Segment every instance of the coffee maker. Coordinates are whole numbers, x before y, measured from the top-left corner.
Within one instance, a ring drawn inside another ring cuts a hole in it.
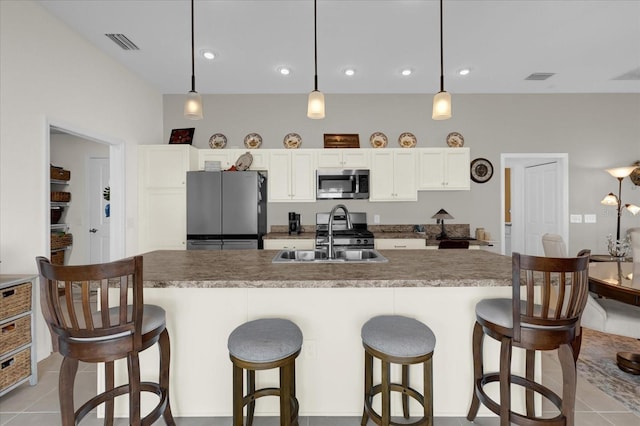
[[[301,215],[294,212],[289,212],[288,215],[288,221],[289,225],[288,230],[289,235],[294,234],[300,234],[301,232],[300,216]]]

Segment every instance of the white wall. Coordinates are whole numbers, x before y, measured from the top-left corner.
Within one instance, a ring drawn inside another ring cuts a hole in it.
[[[138,144],[157,143],[162,136],[162,98],[160,93],[95,48],[34,2],[2,0],[0,6],[0,170],[0,273],[36,273],[35,256],[48,255],[49,235],[48,223],[49,123],[71,127],[78,132],[123,145],[126,164],[123,168],[127,184],[124,198],[126,232],[125,253],[135,253],[137,246],[137,148]],[[46,355],[48,335],[40,321],[37,326],[39,359]]]
[[[603,169],[625,165],[640,160],[640,94],[514,95],[458,95],[453,93],[453,118],[445,121],[431,120],[431,95],[344,95],[326,94],[326,117],[323,121],[306,119],[306,95],[203,95],[205,119],[195,122],[182,118],[184,95],[164,95],[164,131],[162,143],[167,143],[172,128],[196,127],[193,146],[208,150],[208,138],[219,131],[228,137],[228,146],[242,148],[245,134],[256,132],[263,136],[263,148],[281,148],[283,136],[290,132],[298,132],[303,138],[302,148],[323,148],[323,133],[360,133],[360,147],[369,147],[369,137],[374,131],[384,132],[389,139],[389,146],[397,146],[398,134],[408,131],[417,135],[419,147],[443,147],[448,132],[457,131],[465,136],[465,146],[470,147],[472,159],[483,157],[489,159],[494,167],[494,177],[486,184],[471,183],[470,192],[420,192],[418,203],[373,203],[358,200],[346,203],[349,209],[368,212],[371,223],[373,214],[380,214],[382,224],[433,223],[431,216],[442,207],[455,217],[455,223],[470,223],[472,232],[477,227],[483,227],[496,238],[500,235],[500,153],[569,153],[569,212],[575,214],[596,213],[597,224],[571,224],[569,231],[569,251],[576,252],[582,248],[591,248],[594,253],[606,253],[606,235],[615,231],[615,209],[600,204],[600,200],[609,192],[617,190],[617,181],[608,175]],[[329,210],[334,201],[323,201],[315,203],[271,203],[268,208],[269,224],[285,224],[288,211],[301,212],[303,224],[315,224],[315,211]],[[623,190],[623,201],[640,205],[640,189],[626,178]],[[640,215],[634,217],[627,213],[622,220],[622,229],[640,225]]]

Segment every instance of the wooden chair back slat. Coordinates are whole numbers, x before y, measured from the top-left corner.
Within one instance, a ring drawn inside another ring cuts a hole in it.
[[[522,255],[518,253],[513,253],[512,258],[513,334],[516,342],[520,342],[522,327],[572,327],[578,324],[588,296],[588,253],[575,258],[552,258]],[[550,294],[552,287],[557,289],[557,301],[552,305]],[[537,300],[536,295],[538,288],[540,295]]]

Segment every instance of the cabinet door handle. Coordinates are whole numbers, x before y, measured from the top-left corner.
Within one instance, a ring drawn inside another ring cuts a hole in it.
[[[92,228],[88,231],[91,233],[96,233],[98,230],[96,228]]]

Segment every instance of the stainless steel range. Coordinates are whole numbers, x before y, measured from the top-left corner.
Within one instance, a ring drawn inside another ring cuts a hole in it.
[[[348,212],[352,227],[348,227],[347,219],[345,214],[335,214],[333,224],[333,245],[334,249],[374,249],[374,237],[372,232],[367,229],[366,212]],[[316,213],[316,249],[327,249],[329,245],[329,223],[330,213]]]

